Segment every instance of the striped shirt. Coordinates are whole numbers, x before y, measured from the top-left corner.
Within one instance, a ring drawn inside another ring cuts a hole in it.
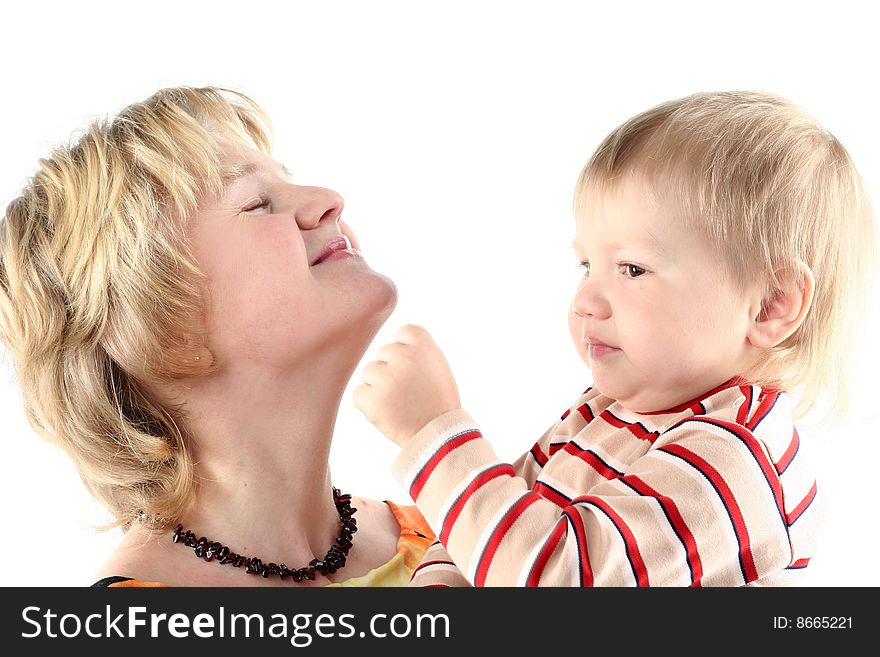
[[[794,584],[809,562],[821,523],[816,481],[804,455],[792,420],[790,398],[785,393],[748,384],[735,378],[687,403],[658,413],[635,413],[590,387],[532,447],[513,464],[500,461],[469,415],[459,408],[435,419],[408,442],[394,462],[394,475],[404,485],[438,537],[410,580],[413,586],[721,586]]]

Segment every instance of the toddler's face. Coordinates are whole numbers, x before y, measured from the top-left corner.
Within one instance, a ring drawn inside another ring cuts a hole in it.
[[[675,210],[656,201],[642,180],[633,175],[621,180],[616,190],[607,196],[593,195],[589,205],[576,222],[575,253],[585,269],[569,311],[569,326],[577,350],[592,371],[594,384],[602,393],[616,399],[635,412],[661,411],[695,398],[744,370],[755,354],[745,336],[753,318],[749,300],[755,298],[755,287],[740,288],[731,280],[705,236],[689,228]]]

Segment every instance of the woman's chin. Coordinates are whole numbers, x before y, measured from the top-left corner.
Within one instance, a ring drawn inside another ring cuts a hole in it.
[[[336,318],[327,318],[327,325],[337,324],[341,331],[357,341],[358,335],[367,341],[365,348],[393,312],[397,304],[398,290],[393,281],[386,276],[372,270],[348,282],[344,291],[340,290],[331,307],[340,312]],[[339,319],[338,324],[334,319]]]

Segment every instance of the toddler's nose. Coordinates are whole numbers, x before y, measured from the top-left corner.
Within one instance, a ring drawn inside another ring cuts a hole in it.
[[[574,298],[570,307],[571,312],[580,317],[585,317],[590,316],[599,319],[609,318],[611,310],[607,298],[603,295],[596,284],[589,279],[585,278],[579,285]]]

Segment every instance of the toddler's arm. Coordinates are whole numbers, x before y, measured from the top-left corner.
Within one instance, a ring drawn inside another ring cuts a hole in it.
[[[545,469],[536,485],[534,473],[524,472],[530,455],[518,460],[518,467],[500,461],[469,415],[460,409],[449,367],[426,331],[409,327],[402,337],[406,341],[385,347],[382,353],[390,360],[356,391],[356,404],[381,430],[403,446],[393,469],[467,580],[477,586],[502,585],[582,586],[587,585],[740,585],[785,569],[794,563],[789,531],[812,500],[808,479],[796,499],[783,499],[778,473],[761,442],[742,424],[710,418],[689,418],[657,435],[646,453],[616,470],[575,439],[589,421],[573,410],[559,426],[566,454],[553,457],[549,442],[539,451],[558,464],[550,477]],[[792,433],[783,416],[764,419],[761,429]],[[415,431],[424,418],[424,408],[434,418]]]

